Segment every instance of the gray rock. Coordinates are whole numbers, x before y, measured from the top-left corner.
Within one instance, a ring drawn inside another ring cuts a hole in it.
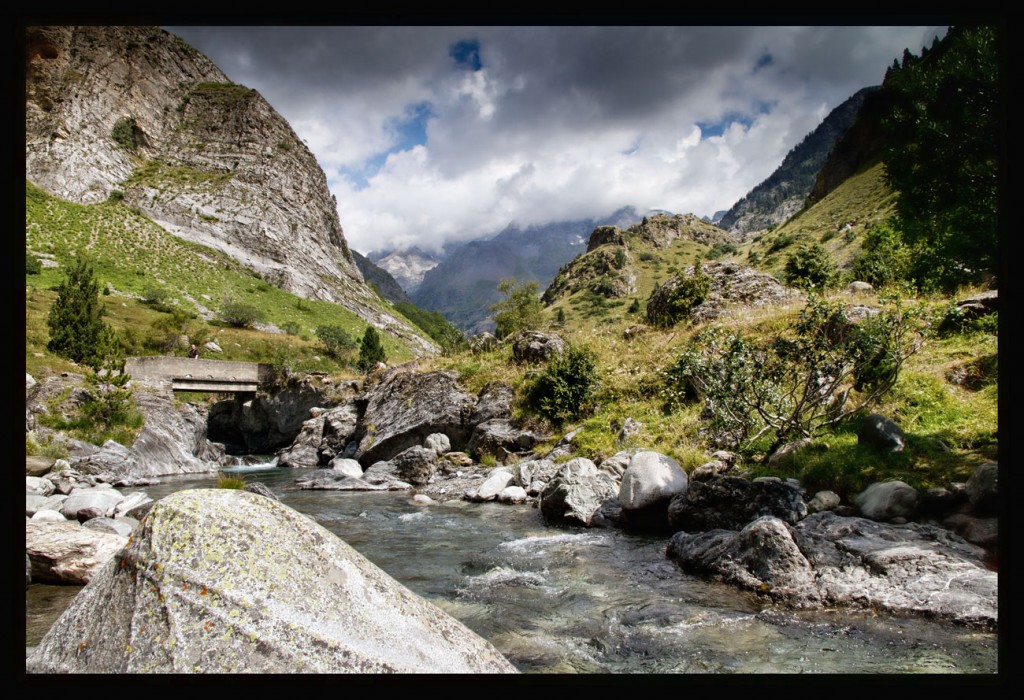
[[[680,531],[671,538],[666,552],[684,571],[709,573],[793,607],[842,607],[924,615],[992,629],[998,625],[997,575],[984,567],[984,550],[941,528],[916,525],[890,525],[859,518],[847,518],[828,511],[811,515],[792,527],[771,516],[758,519],[739,532],[721,529],[695,534]]]
[[[40,583],[84,585],[121,550],[127,541],[127,537],[117,534],[88,529],[77,522],[45,522],[26,520],[26,550],[32,563],[32,581]]]
[[[529,452],[542,437],[530,431],[516,428],[509,419],[501,418],[493,418],[477,425],[474,430],[467,445],[467,449],[479,459],[485,456],[493,456],[500,462],[505,462],[517,456]]]
[[[977,513],[984,514],[991,514],[996,512],[998,508],[998,463],[987,463],[979,466],[973,473],[966,483],[966,489],[970,508]]]
[[[905,448],[905,437],[899,426],[892,421],[878,414],[872,414],[866,417],[858,434],[858,444],[865,444],[882,451],[899,452]]]
[[[41,477],[51,470],[54,464],[54,460],[48,457],[36,456],[26,456],[26,475],[37,477]]]
[[[547,362],[553,357],[560,356],[564,353],[566,345],[561,336],[557,334],[526,330],[515,334],[507,340],[511,344],[513,358],[516,362],[521,363],[537,364]]]
[[[849,283],[845,289],[846,294],[852,295],[873,293],[874,289],[873,286],[869,283],[862,281],[854,281]]]
[[[624,442],[631,438],[640,434],[643,429],[643,424],[630,417],[627,417],[617,435],[617,442]]]
[[[359,462],[353,459],[337,457],[330,461],[329,468],[334,471],[342,474],[348,476],[359,478],[363,477],[363,469]]]
[[[276,494],[267,486],[261,482],[248,482],[243,488],[244,491],[257,494],[275,500],[280,500]]]
[[[390,460],[394,466],[398,478],[414,485],[421,485],[429,482],[437,468],[437,455],[434,450],[416,445],[402,451]]]
[[[448,436],[443,433],[434,433],[426,437],[423,446],[434,451],[439,456],[443,455],[451,450],[451,444]]]
[[[596,512],[606,500],[616,497],[618,490],[618,481],[606,472],[601,472],[591,460],[584,458],[573,458],[564,464],[556,473],[540,495],[540,507],[544,518],[547,522],[555,524],[579,524],[590,526]]]
[[[58,510],[44,509],[36,510],[30,517],[31,520],[39,522],[67,522],[67,520]]]
[[[784,444],[771,454],[767,461],[769,466],[776,466],[784,463],[794,455],[804,450],[810,446],[813,442],[808,438],[803,438]]]
[[[810,513],[835,510],[840,504],[841,500],[837,493],[827,490],[823,490],[816,493],[812,499],[807,504],[809,514]]]
[[[697,532],[719,529],[739,530],[757,518],[770,515],[790,524],[798,522],[808,514],[800,487],[777,479],[756,479],[752,481],[742,477],[726,475],[706,481],[691,480],[686,492],[672,499],[668,508],[669,526],[674,529]]]
[[[917,516],[919,495],[915,489],[902,481],[894,481],[874,483],[854,497],[854,503],[858,508],[861,515],[872,520],[885,521],[891,521],[898,518],[906,520]]]
[[[675,460],[665,455],[650,451],[641,451],[633,455],[627,468],[622,476],[617,498],[624,510],[637,510],[651,506],[662,501],[667,502],[676,496],[685,493],[688,485],[688,479],[686,474]]]
[[[80,511],[96,511],[101,516],[113,516],[115,507],[125,498],[120,492],[112,489],[103,489],[94,488],[73,491],[64,502],[61,509],[62,514],[70,520],[79,519]]]
[[[277,452],[279,466],[289,468],[313,468],[320,465],[320,448],[323,442],[326,416],[322,413],[303,422],[298,434],[289,446]]]
[[[508,468],[499,467],[492,470],[475,492],[469,500],[478,501],[487,501],[496,500],[501,493],[510,485],[513,480],[513,474]]]
[[[41,477],[26,476],[26,493],[43,496],[48,496],[54,493],[56,487],[52,481]]]
[[[124,518],[118,519],[103,517],[96,517],[82,523],[83,528],[104,532],[113,533],[127,538],[134,530],[138,526],[138,521]]]
[[[281,503],[239,490],[201,489],[177,492],[159,501],[130,545],[80,592],[25,662],[28,673],[512,673],[516,670],[493,646],[436,606],[406,589],[322,526]]]

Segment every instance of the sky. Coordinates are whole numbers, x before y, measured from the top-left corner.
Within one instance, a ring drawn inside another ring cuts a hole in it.
[[[787,154],[836,107],[863,87],[881,84],[887,68],[908,49],[915,54],[945,35],[945,26],[528,26],[164,26],[206,55],[234,82],[257,90],[288,122],[316,157],[337,200],[341,224],[350,247],[365,255],[413,246],[437,253],[443,245],[494,235],[512,223],[519,227],[606,216],[624,206],[709,216],[728,209],[776,169]]]

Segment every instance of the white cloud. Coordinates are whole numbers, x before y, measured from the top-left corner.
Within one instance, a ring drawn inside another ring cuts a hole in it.
[[[359,252],[416,244],[426,248],[497,232],[513,221],[526,224],[605,215],[624,205],[710,215],[735,203],[779,165],[786,154],[834,108],[858,90],[881,82],[886,68],[908,48],[918,54],[944,27],[836,27],[248,27],[196,27],[171,29],[212,58],[233,80],[259,90],[305,140],[325,170],[349,244]],[[394,124],[407,119],[410,105],[430,104],[425,143],[402,152]],[[481,70],[457,66],[448,49],[461,40],[478,42]],[[361,189],[349,176],[386,155],[383,164]],[[719,137],[703,133],[698,124],[725,126]]]

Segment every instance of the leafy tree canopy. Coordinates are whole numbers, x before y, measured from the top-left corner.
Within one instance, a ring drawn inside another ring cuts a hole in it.
[[[906,50],[901,63],[896,61],[887,73],[884,85],[894,100],[891,112],[882,122],[887,138],[884,158],[888,183],[898,192],[897,211],[904,241],[914,250],[911,274],[919,287],[952,290],[962,284],[977,282],[996,271],[998,240],[998,186],[1004,144],[1002,98],[999,83],[997,32],[992,26],[951,27],[946,37],[918,57]]]

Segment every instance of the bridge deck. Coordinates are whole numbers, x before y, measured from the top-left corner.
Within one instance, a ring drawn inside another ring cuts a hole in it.
[[[270,364],[244,362],[183,358],[177,357],[150,356],[127,358],[125,365],[125,372],[141,383],[171,384],[172,391],[191,391],[221,393],[251,393],[256,391],[270,379],[272,368]]]

